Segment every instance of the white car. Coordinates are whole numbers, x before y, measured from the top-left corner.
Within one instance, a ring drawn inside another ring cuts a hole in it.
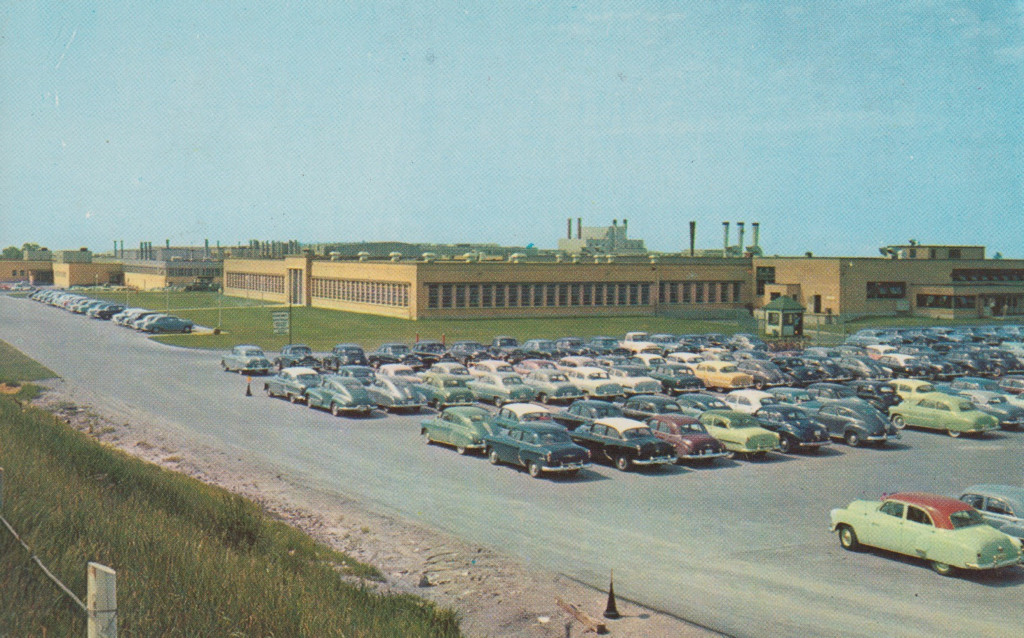
[[[379,367],[377,372],[378,376],[401,379],[411,383],[421,383],[422,379],[411,366],[403,364],[384,364]]]
[[[697,365],[706,360],[702,355],[688,352],[674,352],[666,355],[666,360],[671,363],[681,363],[685,365],[690,369],[691,373],[695,370]]]
[[[655,379],[647,375],[647,369],[641,366],[623,366],[625,367],[613,368],[608,369],[608,373],[611,380],[619,384],[628,395],[637,394],[653,394],[660,393],[663,389],[662,384]]]
[[[463,364],[453,361],[442,361],[432,365],[429,371],[443,374],[447,374],[459,376],[471,376],[469,371]]]
[[[589,398],[596,399],[611,400],[625,396],[625,392],[622,386],[610,378],[607,370],[596,367],[581,367],[565,370],[566,375],[571,383],[580,388]]]
[[[515,373],[513,366],[506,361],[502,360],[489,359],[473,362],[469,368],[469,373],[475,377],[481,377],[487,375],[496,373],[505,374]]]
[[[725,395],[722,399],[732,410],[749,414],[754,414],[764,405],[779,403],[771,393],[756,390],[748,389],[743,390],[735,390]]]

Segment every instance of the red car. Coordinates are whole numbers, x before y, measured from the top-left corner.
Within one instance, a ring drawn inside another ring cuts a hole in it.
[[[708,462],[718,458],[731,456],[723,444],[709,434],[697,419],[689,416],[661,414],[650,417],[646,422],[656,437],[674,445],[679,460]]]

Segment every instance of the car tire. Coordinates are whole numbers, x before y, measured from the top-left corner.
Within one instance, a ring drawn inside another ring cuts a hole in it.
[[[460,455],[465,455],[467,452],[467,448],[464,446],[456,446],[456,452]]]
[[[504,404],[505,403],[503,399],[499,397],[495,397],[494,400],[494,404],[497,408],[501,408]]]
[[[276,396],[269,385],[270,384],[265,384],[264,389],[265,390],[268,397],[273,398]]]
[[[838,526],[838,534],[841,547],[848,551],[858,551],[860,548],[860,544],[856,534],[852,527],[846,524]]]
[[[947,434],[952,438],[958,438],[961,436],[962,432],[950,429],[951,430],[947,430]]]
[[[903,430],[906,426],[906,421],[901,415],[897,414],[892,416],[891,423],[899,430]]]
[[[428,430],[424,429],[422,432],[425,441],[428,446],[433,444],[433,441]]]
[[[500,463],[500,459],[496,450],[490,449],[488,452],[488,458],[489,462],[493,465],[497,465]]]
[[[290,403],[294,404],[297,403],[297,397],[298,396],[293,393],[289,393],[287,396]]]
[[[223,371],[227,372],[228,371],[229,371],[228,367],[225,361],[222,360],[221,364]]]
[[[618,470],[624,472],[630,470],[632,466],[631,460],[627,456],[621,455],[615,459],[615,465]]]
[[[332,402],[331,407],[331,414],[336,417],[340,416],[340,411],[339,407],[337,403]]]
[[[848,431],[844,436],[844,440],[847,445],[851,447],[858,447],[860,443],[860,437],[857,433],[853,431]]]
[[[785,436],[780,436],[779,446],[779,450],[783,453],[787,454],[790,453],[794,446],[789,437]]]
[[[312,410],[315,406],[314,405],[308,396],[305,398],[305,402],[308,408]]]
[[[188,334],[192,332],[192,327],[190,326],[185,326],[183,329],[183,333]]]
[[[541,403],[546,404],[550,401],[549,400],[548,396],[544,393],[540,393],[537,397],[537,400]]]
[[[527,463],[527,468],[529,475],[533,478],[540,478],[542,471],[540,465],[535,461],[531,461]]]
[[[949,576],[954,574],[955,568],[951,565],[938,561],[931,560],[930,565],[931,569],[941,576]]]

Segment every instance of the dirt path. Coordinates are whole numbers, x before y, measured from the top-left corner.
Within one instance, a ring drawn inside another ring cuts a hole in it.
[[[607,600],[607,592],[596,591],[558,574],[531,568],[509,557],[398,517],[377,512],[354,500],[293,483],[269,471],[251,465],[225,451],[181,439],[177,433],[126,408],[105,407],[101,399],[61,381],[42,382],[46,390],[33,403],[59,415],[73,427],[140,458],[224,488],[260,503],[265,509],[318,540],[380,569],[387,581],[375,585],[383,591],[414,594],[460,612],[462,630],[469,637],[514,638],[581,636],[586,630],[555,603],[557,597],[569,602],[607,625],[611,636],[663,637],[715,636],[719,634],[616,598],[620,620],[601,619]]]

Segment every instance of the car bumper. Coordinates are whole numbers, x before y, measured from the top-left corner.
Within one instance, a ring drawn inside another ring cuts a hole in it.
[[[821,441],[816,441],[800,442],[799,445],[801,447],[821,447],[831,445],[831,441],[825,440]]]
[[[677,459],[675,455],[669,456],[663,456],[653,457],[649,459],[638,459],[633,461],[633,464],[639,466],[643,466],[667,464],[675,463]]]
[[[542,469],[545,472],[564,472],[577,471],[591,466],[589,462],[574,462],[572,463],[565,463],[558,466],[543,466]]]
[[[1018,557],[1012,557],[1001,560],[994,560],[990,563],[969,563],[965,564],[965,568],[978,570],[983,569],[995,569],[1024,564],[1024,558]]]
[[[685,460],[700,460],[728,457],[731,453],[727,451],[722,452],[704,453],[681,455],[677,458]]]

